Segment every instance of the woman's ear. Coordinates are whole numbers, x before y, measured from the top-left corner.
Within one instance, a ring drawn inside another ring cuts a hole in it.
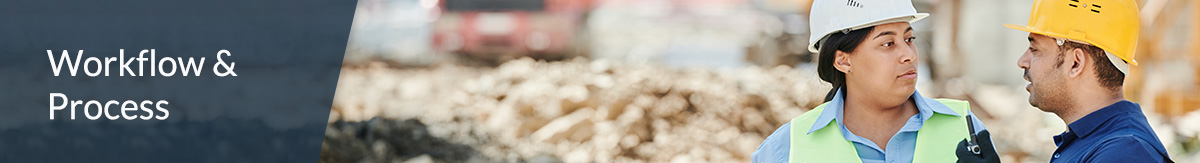
[[[839,50],[838,50],[836,51],[835,52],[835,57],[833,62],[833,66],[838,70],[844,73],[848,74],[852,72],[851,69],[851,64],[849,58],[849,53],[844,52]]]

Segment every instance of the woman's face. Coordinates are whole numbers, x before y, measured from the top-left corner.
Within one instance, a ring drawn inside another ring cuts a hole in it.
[[[917,76],[917,65],[918,61],[917,50],[913,43],[915,38],[910,24],[906,22],[896,22],[876,26],[855,49],[853,53],[838,52],[834,64],[837,69],[846,73],[847,85],[848,89],[855,92],[865,93],[865,97],[876,100],[885,105],[899,105],[908,100],[915,90],[915,84]]]

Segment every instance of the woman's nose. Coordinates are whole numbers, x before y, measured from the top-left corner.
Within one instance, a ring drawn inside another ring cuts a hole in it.
[[[909,45],[905,45],[902,47],[901,54],[901,63],[902,63],[906,64],[911,62],[915,62],[917,56],[916,51],[916,47],[914,46]]]

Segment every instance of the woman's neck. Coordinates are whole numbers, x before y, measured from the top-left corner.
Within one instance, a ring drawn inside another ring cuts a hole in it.
[[[892,99],[878,97],[879,93],[875,92],[866,92],[866,90],[858,90],[846,88],[845,92],[843,92],[845,113],[855,112],[855,114],[859,114],[862,116],[867,116],[873,118],[879,118],[894,119],[890,117],[906,119],[917,113],[917,109],[914,100],[911,95],[902,98],[903,102],[897,103],[901,98],[890,98]]]
[[[891,137],[901,129],[910,117],[918,113],[915,103],[911,97],[899,105],[879,105],[875,100],[861,96],[855,96],[855,94],[862,95],[867,95],[867,93],[847,93],[843,107],[843,122],[847,128],[857,135],[869,139],[882,149],[886,150],[886,146]]]

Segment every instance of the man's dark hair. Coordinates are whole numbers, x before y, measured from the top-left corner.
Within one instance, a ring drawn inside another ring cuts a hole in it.
[[[1098,78],[1100,84],[1111,91],[1117,91],[1122,87],[1125,76],[1126,75],[1116,68],[1108,58],[1102,48],[1091,45],[1069,41],[1065,41],[1064,44],[1059,47],[1061,53],[1058,57],[1059,64],[1055,67],[1061,66],[1063,62],[1063,57],[1070,51],[1074,49],[1081,49],[1086,54],[1094,60],[1093,64],[1096,65],[1094,69]]]

